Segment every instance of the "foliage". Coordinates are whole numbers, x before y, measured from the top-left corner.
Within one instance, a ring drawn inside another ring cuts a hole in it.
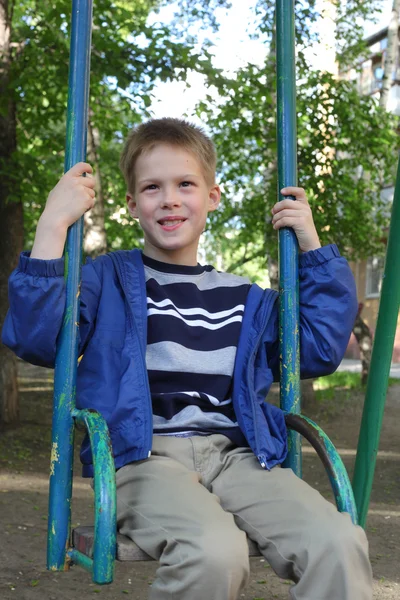
[[[165,0],[143,0],[133,3],[126,0],[99,0],[95,3],[91,73],[91,95],[92,123],[100,133],[99,161],[106,204],[106,230],[111,247],[139,245],[142,232],[125,215],[125,187],[117,167],[123,138],[133,125],[148,115],[153,89],[157,82],[175,79],[185,80],[190,68],[204,73],[219,96],[218,105],[211,93],[199,109],[214,136],[221,160],[220,174],[224,184],[224,201],[219,212],[212,214],[206,240],[209,258],[222,257],[222,268],[248,273],[253,279],[264,262],[265,253],[274,256],[276,241],[269,226],[269,210],[276,198],[276,164],[274,40],[273,35],[274,1],[258,0],[253,30],[271,50],[262,66],[249,64],[229,79],[213,67],[209,41],[201,49],[192,33],[195,22],[216,29],[218,10],[230,7],[226,0],[176,0],[174,20],[168,25],[156,21],[149,27],[147,17],[169,3]],[[341,248],[360,256],[377,249],[379,233],[385,223],[385,208],[380,204],[378,191],[381,182],[389,177],[394,144],[389,117],[380,112],[369,98],[360,99],[349,82],[337,82],[329,75],[310,71],[305,50],[317,41],[317,0],[296,2],[296,28],[298,39],[298,65],[300,81],[298,100],[299,126],[299,168],[302,183],[311,193],[310,198],[324,242],[339,241]],[[27,0],[14,2],[13,22],[12,93],[17,105],[18,150],[15,157],[14,176],[20,180],[25,212],[26,245],[30,245],[46,196],[63,171],[65,124],[68,76],[70,0],[55,0],[51,4]],[[356,47],[361,35],[356,20],[374,7],[356,0],[336,2],[339,49]]]
[[[133,125],[149,115],[152,91],[158,81],[185,80],[189,69],[206,70],[210,68],[210,58],[206,43],[203,48],[195,48],[196,40],[185,30],[193,20],[196,10],[211,17],[214,6],[225,6],[225,0],[186,1],[181,3],[180,19],[168,26],[156,21],[149,27],[148,16],[164,4],[163,0],[143,0],[133,3],[128,0],[97,0],[94,9],[92,47],[90,101],[92,125],[100,132],[99,162],[102,166],[102,182],[106,199],[106,218],[118,213],[125,201],[125,187],[118,168],[118,164],[122,141]],[[21,190],[25,211],[26,245],[32,243],[37,220],[42,210],[48,193],[63,172],[66,106],[67,99],[70,22],[70,0],[55,0],[51,3],[38,3],[33,0],[19,0],[14,4],[12,38],[12,87],[9,91],[17,106],[17,127],[18,149],[15,158],[15,176],[21,180]],[[108,233],[125,245],[136,245],[139,231],[135,226],[122,228],[115,218],[108,221]]]

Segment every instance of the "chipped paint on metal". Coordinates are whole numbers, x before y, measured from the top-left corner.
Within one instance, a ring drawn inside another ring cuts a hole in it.
[[[72,320],[73,308],[72,306],[67,306],[65,310],[65,312],[63,322],[63,327],[66,327],[71,321]]]
[[[288,414],[285,416],[287,424],[290,429],[301,433],[311,444],[317,452],[323,463],[328,475],[334,495],[337,507],[340,512],[347,512],[351,517],[354,524],[357,524],[357,511],[352,488],[346,469],[340,456],[329,437],[326,434],[314,421],[303,415]]]
[[[62,329],[58,338],[55,365],[52,441],[58,443],[57,454],[61,458],[52,461],[52,474],[50,479],[47,564],[49,569],[62,571],[69,568],[70,561],[67,552],[70,529],[73,459],[74,425],[71,412],[75,405],[77,360],[78,354],[78,329],[80,304],[78,298],[81,269],[83,222],[82,218],[68,229],[64,258],[64,275],[66,282],[66,298]],[[85,160],[86,155],[89,85],[92,8],[92,0],[72,0],[71,46],[67,119],[67,133],[64,170],[67,171],[78,162]]]
[[[286,412],[300,413],[300,372],[298,294],[298,246],[295,234],[291,229],[285,228],[279,231],[279,335],[281,361],[280,376],[280,407]],[[296,112],[294,15],[293,3],[277,0],[276,5],[277,93],[277,130],[278,152],[278,190],[288,186],[297,186],[297,147]],[[297,475],[301,476],[301,453],[300,438],[297,433],[288,431],[288,456],[283,465],[292,469]],[[278,193],[278,200],[286,199]]]
[[[73,415],[77,422],[84,424],[88,432],[93,456],[94,478],[95,509],[94,513],[95,521],[95,531],[93,547],[93,580],[97,583],[110,583],[113,579],[114,565],[116,550],[116,494],[115,471],[111,442],[105,420],[101,415],[92,409],[80,410],[74,409]]]
[[[76,548],[72,548],[68,550],[67,555],[72,563],[80,566],[84,568],[88,571],[93,574],[93,560],[89,557],[75,549]],[[100,581],[95,583],[101,583]]]
[[[53,442],[52,444],[50,462],[50,475],[54,477],[55,471],[55,463],[60,460],[59,459],[58,448],[58,444],[57,442]]]

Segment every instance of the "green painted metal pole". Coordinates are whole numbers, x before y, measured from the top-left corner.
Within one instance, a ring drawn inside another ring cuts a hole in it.
[[[66,553],[70,532],[73,459],[74,427],[71,411],[75,405],[78,348],[78,329],[80,305],[77,292],[79,288],[81,267],[81,249],[83,229],[83,217],[68,229],[65,257],[66,300],[62,327],[58,338],[55,365],[52,429],[52,440],[48,527],[47,569],[54,571],[69,569],[69,559]],[[92,19],[92,0],[73,0],[72,7],[70,60],[65,171],[86,158],[86,136],[88,117],[89,80]]]
[[[297,146],[296,101],[295,45],[294,0],[277,0],[276,7],[277,92],[277,129],[278,151],[278,201],[287,198],[279,194],[280,189],[289,186],[297,186]],[[299,333],[298,253],[298,245],[296,237],[291,227],[279,230],[279,267],[280,313],[279,335],[280,339],[280,407],[287,413],[300,414],[300,356]],[[288,454],[283,466],[292,469],[300,478],[302,474],[301,453],[301,438],[297,432],[288,430]]]
[[[380,436],[396,330],[400,303],[400,163],[399,161],[388,240],[385,265],[377,323],[372,354],[370,371],[367,383],[366,395],[358,445],[353,482],[353,487],[359,518],[360,525],[365,526],[373,481]]]

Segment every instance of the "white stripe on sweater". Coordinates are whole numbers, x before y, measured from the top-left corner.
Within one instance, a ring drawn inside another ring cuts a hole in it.
[[[235,316],[222,322],[213,324],[203,320],[198,319],[194,320],[188,320],[186,319],[178,313],[171,309],[169,310],[163,310],[151,309],[147,311],[148,317],[155,315],[163,316],[168,315],[177,318],[181,320],[186,324],[193,327],[202,327],[206,329],[212,330],[216,330],[226,326],[234,322],[242,322],[242,315]]]
[[[220,319],[228,316],[234,313],[239,311],[243,313],[244,311],[244,305],[240,304],[230,309],[213,313],[199,307],[191,308],[179,308],[168,298],[158,302],[153,300],[149,297],[147,297],[148,306],[153,305],[156,307],[161,308],[167,306],[171,306],[175,310],[181,315],[202,315],[210,319]],[[165,314],[170,314],[166,312]]]

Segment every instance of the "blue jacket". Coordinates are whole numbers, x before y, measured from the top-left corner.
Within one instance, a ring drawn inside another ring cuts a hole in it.
[[[147,309],[145,279],[141,251],[133,250],[110,253],[87,263],[82,270],[79,354],[84,354],[78,368],[77,387],[77,407],[97,409],[105,418],[110,432],[116,468],[133,461],[145,459],[150,455],[152,443],[152,408],[146,364]],[[254,284],[250,289],[246,303],[234,370],[232,399],[238,423],[250,446],[262,465],[269,469],[283,461],[286,455],[286,430],[283,412],[278,408],[264,401],[272,382],[279,379],[278,321],[278,295],[275,291],[262,289]],[[357,304],[354,280],[346,260],[340,257],[338,249],[333,245],[300,255],[300,332],[302,377],[316,377],[334,372],[344,355],[356,314]],[[9,281],[9,309],[2,332],[2,341],[23,359],[34,364],[50,367],[54,366],[57,337],[61,327],[65,301],[65,292],[63,259],[51,260],[32,259],[24,252]],[[86,438],[80,450],[84,476],[93,476],[91,449]]]

